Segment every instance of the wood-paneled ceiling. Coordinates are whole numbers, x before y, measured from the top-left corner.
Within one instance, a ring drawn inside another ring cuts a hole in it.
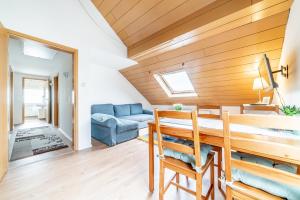
[[[278,68],[290,7],[293,0],[157,0],[92,0],[95,5],[127,46],[129,57],[138,61],[137,65],[121,70],[122,74],[153,104],[171,104],[175,103],[198,104],[238,105],[244,103],[253,103],[257,101],[257,92],[252,90],[253,81],[258,75],[257,67],[262,55],[266,52],[270,59],[273,69]],[[187,71],[197,93],[198,97],[174,98],[169,98],[154,78],[153,74],[173,71],[183,69]],[[265,95],[272,95],[271,92]]]

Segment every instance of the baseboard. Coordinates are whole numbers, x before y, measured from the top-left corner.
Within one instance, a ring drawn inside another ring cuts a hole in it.
[[[78,151],[81,151],[87,149],[92,148],[92,144],[89,144],[85,146],[78,147]]]
[[[65,132],[60,128],[58,128],[59,131],[71,142],[72,142],[72,138]]]
[[[9,147],[8,154],[9,152],[9,157],[8,157],[10,161],[11,157],[13,148],[15,142],[16,134],[17,133],[13,132],[9,134],[9,138],[10,136],[9,140],[9,144],[8,149]]]

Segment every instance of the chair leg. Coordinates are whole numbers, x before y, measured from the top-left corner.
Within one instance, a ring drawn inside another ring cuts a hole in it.
[[[230,187],[228,186],[226,186],[226,200],[232,200],[232,192]]]
[[[196,175],[196,200],[201,200],[202,198],[202,175],[198,173]]]
[[[212,188],[211,193],[211,200],[214,200],[215,199],[214,186],[214,162],[212,162],[210,166],[210,180]]]
[[[162,161],[160,161],[160,167],[159,182],[159,200],[163,200],[164,198],[164,183],[165,169]]]
[[[180,178],[179,173],[176,173],[176,183],[179,184],[180,180]],[[178,186],[176,186],[177,190],[179,189]]]
[[[220,180],[222,173],[221,175],[222,167],[222,148],[219,148],[218,151],[218,187],[221,191],[222,187],[221,189],[221,180]]]

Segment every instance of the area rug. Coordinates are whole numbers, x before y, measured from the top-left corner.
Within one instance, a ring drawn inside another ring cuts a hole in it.
[[[12,161],[27,157],[60,149],[69,147],[68,146],[68,145],[64,143],[63,138],[62,140],[61,133],[55,128],[47,126],[43,127],[34,128],[26,129],[22,129],[16,130],[16,135],[10,160]]]

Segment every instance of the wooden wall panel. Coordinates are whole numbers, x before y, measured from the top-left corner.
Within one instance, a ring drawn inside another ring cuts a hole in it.
[[[138,65],[120,71],[152,104],[171,104],[175,103],[198,104],[239,105],[243,103],[255,103],[258,99],[257,91],[252,91],[252,86],[254,78],[258,77],[257,66],[263,54],[267,53],[271,61],[271,64],[274,70],[278,68],[286,27],[288,12],[285,11],[252,23],[243,26],[237,29],[231,30],[224,32],[220,35],[213,36],[201,41],[156,56],[156,59],[152,58],[141,61]],[[157,81],[153,78],[153,74],[178,70],[183,68],[187,71],[197,93],[199,97],[179,98],[169,98],[161,88]],[[263,94],[267,96],[273,96],[272,92]]]
[[[196,104],[238,105],[244,103],[255,103],[258,99],[257,91],[252,90],[253,81],[258,75],[257,67],[263,54],[266,53],[270,59],[273,70],[278,69],[290,7],[293,0],[156,0],[93,0],[94,4],[103,15],[128,48],[130,57],[136,60],[139,64],[119,71],[153,104],[171,104],[175,103]],[[198,97],[169,98],[154,78],[154,74],[174,71],[182,69],[186,70],[192,82]],[[263,95],[272,96],[272,91]]]
[[[229,0],[92,0],[93,3],[110,24],[115,31],[124,42],[128,46],[145,38],[185,17],[206,6],[216,1],[222,3]]]

